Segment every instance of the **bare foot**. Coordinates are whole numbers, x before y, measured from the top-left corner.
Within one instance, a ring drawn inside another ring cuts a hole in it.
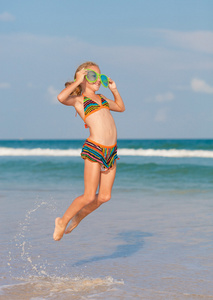
[[[63,236],[66,226],[63,226],[62,223],[61,217],[60,219],[59,217],[55,219],[55,229],[54,231],[53,238],[55,241],[59,241]]]
[[[79,223],[78,223],[74,220],[72,220],[70,225],[66,228],[65,233],[66,234],[68,234],[72,232],[74,228],[75,229],[76,228]]]

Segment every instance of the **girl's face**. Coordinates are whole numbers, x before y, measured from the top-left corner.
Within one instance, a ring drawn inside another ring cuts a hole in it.
[[[86,87],[90,89],[95,92],[99,90],[101,83],[101,81],[99,77],[98,77],[97,81],[93,83],[88,82],[85,78],[86,83]],[[92,66],[94,65],[88,67],[88,69],[90,69],[100,74],[100,69],[96,66]]]

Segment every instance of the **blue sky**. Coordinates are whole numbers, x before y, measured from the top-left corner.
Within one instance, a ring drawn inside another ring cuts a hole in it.
[[[86,138],[88,133],[79,117],[75,118],[74,108],[64,106],[57,102],[56,96],[63,88],[66,81],[71,80],[78,65],[85,61],[90,60],[97,62],[103,72],[115,80],[126,105],[126,110],[123,114],[113,113],[118,129],[118,138],[213,138],[213,23],[212,18],[213,0],[148,0],[120,1],[116,0],[100,1],[70,1],[48,0],[14,1],[8,0],[1,3],[0,10],[0,99],[1,103],[0,118],[0,139],[33,139],[58,138],[65,139]],[[110,98],[110,91],[102,87],[100,92]]]

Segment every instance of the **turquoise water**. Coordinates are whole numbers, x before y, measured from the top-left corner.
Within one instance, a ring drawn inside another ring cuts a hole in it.
[[[212,228],[213,222],[212,214],[213,202],[213,140],[118,140],[118,154],[120,158],[117,165],[117,173],[111,201],[85,219],[73,233],[65,236],[60,242],[53,241],[52,236],[54,225],[54,219],[62,214],[74,198],[83,192],[83,172],[84,162],[79,156],[83,141],[44,140],[40,141],[0,141],[0,196],[2,217],[0,223],[2,231],[0,257],[1,272],[0,283],[0,299],[7,299],[202,299],[213,298],[212,280],[213,276]]]
[[[137,189],[150,188],[151,193],[153,188],[161,188],[165,189],[174,188],[194,188],[212,190],[213,167],[213,140],[120,140],[118,143],[118,154],[120,158],[118,165],[117,185],[121,188],[129,183],[131,187]],[[68,185],[70,178],[78,184],[82,185],[83,173],[83,161],[80,157],[81,147],[84,141],[0,141],[0,167],[1,171],[0,176],[0,184],[1,188],[11,187],[11,182],[14,186],[18,186],[28,184],[37,186],[44,185],[53,185],[55,186]]]

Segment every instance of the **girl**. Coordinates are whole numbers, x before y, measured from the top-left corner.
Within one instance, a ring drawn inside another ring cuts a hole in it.
[[[62,104],[75,107],[76,111],[85,122],[85,127],[89,127],[90,135],[83,145],[81,156],[84,160],[84,194],[76,198],[71,204],[61,219],[59,216],[55,221],[55,230],[53,236],[54,240],[60,240],[64,233],[70,233],[80,222],[84,218],[96,209],[103,203],[109,201],[111,197],[111,192],[115,177],[116,171],[117,147],[117,133],[115,123],[110,111],[124,112],[125,108],[123,101],[117,89],[114,81],[101,73],[98,65],[92,62],[87,62],[80,65],[75,72],[74,81],[65,84],[66,88],[58,95],[58,99]],[[109,88],[113,95],[114,101],[96,93],[99,89],[101,84]],[[67,226],[71,219],[71,225]],[[98,194],[96,193],[99,186]]]

